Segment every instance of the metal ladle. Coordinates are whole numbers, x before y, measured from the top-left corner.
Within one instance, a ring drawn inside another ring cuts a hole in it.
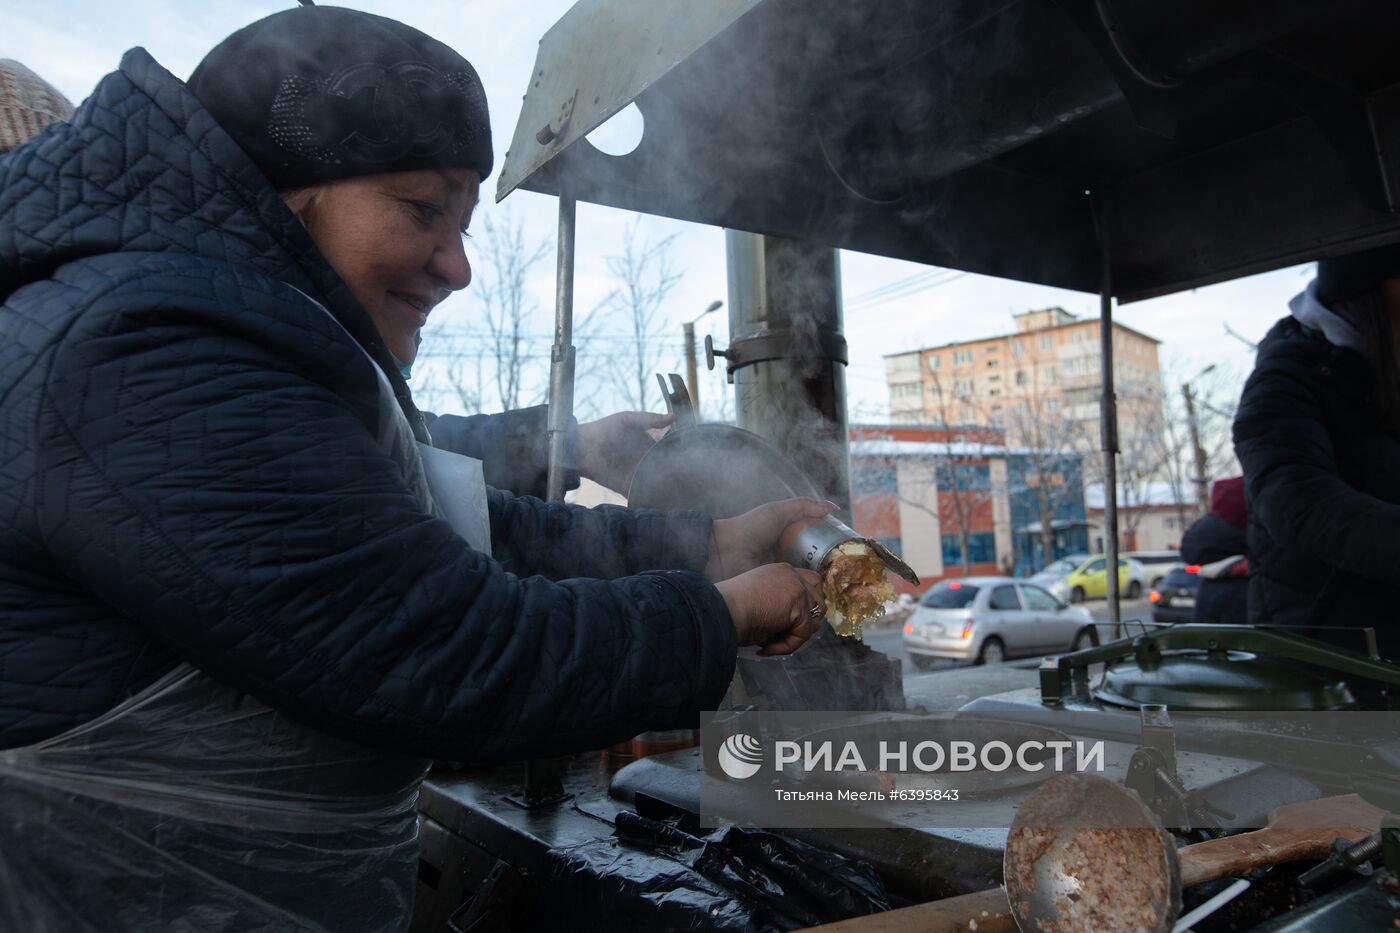
[[[1053,777],[1025,799],[1012,825],[1004,855],[1004,877],[1012,914],[1024,933],[1073,933],[1106,930],[1128,933],[1168,933],[1182,908],[1182,888],[1290,861],[1326,858],[1334,838],[1362,839],[1377,827],[1384,813],[1353,794],[1287,804],[1271,812],[1268,827],[1176,849],[1172,838],[1135,793],[1111,781],[1091,775],[1076,774]]]
[[[1112,930],[1122,933],[1165,933],[1181,909],[1181,878],[1173,840],[1135,793],[1111,781],[1087,775],[1063,775],[1046,782],[1025,800],[1012,824],[1004,856],[1004,878],[1012,912],[1022,931],[1041,933]]]

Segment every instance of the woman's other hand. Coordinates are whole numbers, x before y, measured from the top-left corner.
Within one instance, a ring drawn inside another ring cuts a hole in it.
[[[575,434],[575,441],[581,475],[608,488],[625,495],[640,460],[674,419],[674,415],[635,411],[616,413],[596,421],[578,425]]]
[[[716,585],[727,605],[737,632],[739,646],[762,645],[761,656],[790,654],[815,633],[824,620],[826,608],[820,575],[810,570],[797,569],[787,564],[774,563],[755,568]]]
[[[833,503],[795,498],[765,504],[734,518],[717,520],[713,524],[710,554],[705,570],[706,577],[713,582],[737,576],[755,568],[785,558],[779,551],[779,542],[785,529],[796,523],[806,523],[824,517],[838,509]]]

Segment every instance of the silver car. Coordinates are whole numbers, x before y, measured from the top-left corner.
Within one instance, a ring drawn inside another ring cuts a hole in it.
[[[1086,609],[1067,605],[1039,586],[1007,577],[969,577],[939,582],[924,595],[904,627],[903,643],[915,666],[926,670],[935,658],[997,663],[1009,658],[1058,654],[1092,645],[1092,617]]]
[[[1142,564],[1146,573],[1148,589],[1155,589],[1159,587],[1168,574],[1175,570],[1183,569],[1186,565],[1178,551],[1126,551],[1123,555]]]

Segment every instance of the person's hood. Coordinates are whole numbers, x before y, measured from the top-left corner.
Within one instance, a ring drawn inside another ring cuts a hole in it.
[[[1210,496],[1210,511],[1219,516],[1234,527],[1242,529],[1246,528],[1248,523],[1248,511],[1246,502],[1243,475],[1217,480],[1212,484]]]
[[[412,423],[422,424],[397,364],[381,340],[372,321],[265,177],[184,86],[140,47],[126,53],[118,70],[104,78],[67,124],[57,124],[0,159],[0,303],[25,285],[50,278],[63,265],[86,258],[122,252],[180,252],[237,265],[286,283],[323,304],[384,369]]]
[[[1351,320],[1339,314],[1320,301],[1317,295],[1317,280],[1313,279],[1306,288],[1288,303],[1293,317],[1310,329],[1321,332],[1326,339],[1335,346],[1352,349],[1368,357],[1374,338],[1371,325],[1364,321]]]

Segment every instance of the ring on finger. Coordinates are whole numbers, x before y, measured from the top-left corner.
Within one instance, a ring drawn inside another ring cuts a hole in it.
[[[818,604],[814,604],[809,611],[809,616],[813,619],[821,619],[824,615],[824,609]]]

